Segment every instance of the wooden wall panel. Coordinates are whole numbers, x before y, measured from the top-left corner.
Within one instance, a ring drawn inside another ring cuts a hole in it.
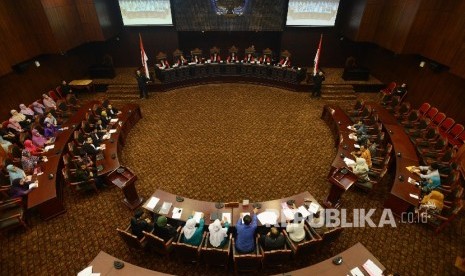
[[[101,29],[103,33],[104,39],[108,39],[113,37],[120,33],[123,27],[123,24],[119,6],[118,1],[96,0],[92,0],[94,3],[95,10]]]
[[[103,41],[104,39],[102,28],[100,28],[100,24],[98,20],[97,13],[94,4],[92,0],[88,0],[84,1],[76,1],[76,5],[77,11],[79,15],[80,21],[80,26],[83,33],[83,38],[85,42],[94,41]]]
[[[354,1],[346,0],[341,0],[339,7],[339,11],[337,24],[338,28],[343,35],[348,38],[354,41],[359,41],[358,39],[359,35],[361,22],[365,12],[365,8],[367,4],[367,0],[352,0]],[[368,11],[372,11],[369,8]]]

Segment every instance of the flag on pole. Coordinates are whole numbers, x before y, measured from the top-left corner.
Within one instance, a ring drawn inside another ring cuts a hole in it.
[[[320,38],[319,45],[315,56],[314,63],[314,67],[313,74],[316,75],[318,71],[319,67],[319,62],[321,50],[322,40],[322,35],[321,33]]]
[[[148,59],[148,58],[145,52],[142,40],[140,33],[139,34],[140,42],[141,60],[142,65],[144,68],[145,75],[148,79],[149,77],[149,72],[147,63]]]

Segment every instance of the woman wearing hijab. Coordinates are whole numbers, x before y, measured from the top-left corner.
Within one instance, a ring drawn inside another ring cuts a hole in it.
[[[40,157],[31,155],[31,154],[27,149],[23,149],[22,152],[21,163],[23,170],[29,173],[32,173],[39,160],[39,158]]]
[[[196,223],[196,220],[192,217],[194,216],[190,216],[182,230],[183,234],[182,242],[188,244],[196,246],[200,245],[202,239],[204,224],[204,220],[203,215],[202,213],[199,223],[199,227],[195,227]]]
[[[24,141],[24,150],[26,150],[30,152],[30,154],[36,156],[41,154],[42,153],[42,149],[39,149],[41,148],[35,146],[30,139]]]
[[[50,138],[55,136],[55,134],[58,130],[55,126],[50,123],[45,123],[44,134],[44,135],[46,138]]]
[[[26,176],[25,172],[21,169],[11,164],[6,167],[9,175],[11,185],[15,179],[22,179],[26,178]]]
[[[49,142],[49,140],[40,134],[38,130],[36,129],[34,129],[31,131],[32,135],[32,141],[34,145],[40,148],[44,148]]]
[[[437,191],[433,190],[435,191],[432,191],[422,199],[420,205],[416,211],[417,212],[419,213],[421,217],[425,218],[430,221],[433,222],[438,219],[433,215],[439,215],[441,212],[444,206],[444,196],[441,192]]]
[[[305,229],[304,224],[305,226],[305,220],[300,212],[296,212],[294,216],[294,220],[292,223],[288,222],[286,228],[287,233],[288,231],[289,237],[290,239],[295,242],[299,242],[303,240],[305,237]]]
[[[0,144],[3,149],[5,152],[9,152],[9,148],[13,145],[12,144],[11,142],[4,139],[0,135]]]
[[[22,128],[27,128],[31,122],[31,120],[26,118],[26,116],[25,115],[20,113],[16,110],[11,110],[10,112],[12,116],[11,115],[11,119],[13,119],[18,123],[20,124]]]
[[[52,98],[45,94],[42,95],[43,99],[43,103],[46,109],[56,109],[56,103]]]
[[[21,104],[19,105],[20,109],[20,113],[26,116],[26,118],[30,119],[31,120],[33,119],[35,114],[34,111],[25,105],[23,104]]]
[[[45,111],[45,107],[44,105],[37,101],[32,103],[33,111],[34,109],[35,114],[39,115],[43,115]]]
[[[57,126],[57,121],[55,117],[54,117],[52,113],[48,112],[50,113],[47,113],[46,118],[44,120],[44,124],[49,123],[50,123],[55,126]]]
[[[38,185],[38,181],[36,180],[35,182],[28,180],[24,178],[17,178],[12,182],[12,186],[10,192],[11,197],[14,198],[22,197],[26,195],[32,191],[32,189],[36,188]],[[37,185],[32,185],[29,189],[31,183],[35,183]]]
[[[8,129],[14,133],[22,132],[24,131],[22,127],[14,118],[10,118],[8,122]]]
[[[358,180],[357,179],[356,185],[362,186],[368,188],[372,189],[372,184],[368,175],[369,169],[369,168],[365,159],[363,158],[356,158],[356,163],[353,169],[353,173],[357,176]]]
[[[227,240],[228,235],[227,234],[229,226],[228,222],[221,221],[217,218],[213,223],[209,225],[208,229],[209,229],[210,236],[209,234],[209,240],[210,244],[214,247],[220,247],[224,246],[224,245]],[[222,227],[223,222],[224,223],[224,227]]]

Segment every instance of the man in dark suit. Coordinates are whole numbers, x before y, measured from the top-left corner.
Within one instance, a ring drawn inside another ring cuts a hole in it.
[[[156,219],[156,224],[155,222],[154,227],[153,234],[160,238],[161,238],[166,242],[170,239],[177,236],[177,233],[176,228],[167,223],[167,218],[164,216],[160,216]]]
[[[284,236],[282,235],[276,227],[272,227],[268,233],[267,235],[262,235],[260,239],[261,239],[261,243],[265,251],[266,250],[277,250],[282,249],[284,248],[285,240]]]
[[[102,147],[97,147],[93,144],[93,140],[91,137],[87,137],[86,141],[85,142],[82,147],[83,152],[84,152],[89,155],[94,155],[98,154],[100,149],[103,149],[103,145]]]
[[[145,99],[148,98],[147,92],[147,88],[146,84],[148,80],[148,78],[144,75],[142,75],[140,70],[137,70],[136,73],[136,77],[138,85],[140,92],[140,97],[141,99]]]
[[[134,213],[134,217],[133,218],[132,217],[130,222],[131,226],[131,230],[132,234],[137,236],[140,240],[143,236],[142,230],[149,233],[152,232],[153,228],[154,227],[150,224],[150,220],[146,219],[142,219],[143,211],[139,209]]]

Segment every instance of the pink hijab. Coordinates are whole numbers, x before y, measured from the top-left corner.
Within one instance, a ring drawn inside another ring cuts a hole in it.
[[[7,127],[19,132],[22,131],[22,127],[21,126],[15,119],[11,118],[10,117],[9,122]]]

